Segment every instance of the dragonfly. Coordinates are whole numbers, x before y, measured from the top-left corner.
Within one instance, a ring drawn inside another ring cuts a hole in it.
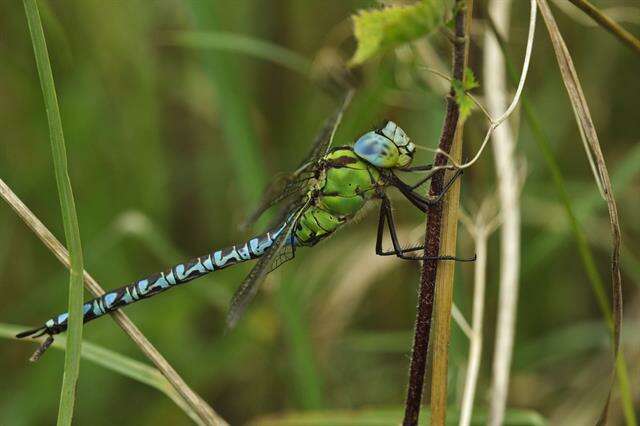
[[[235,326],[256,294],[266,275],[294,257],[297,248],[314,246],[343,227],[364,210],[365,205],[377,200],[380,204],[375,251],[380,256],[394,256],[407,260],[448,260],[473,261],[452,256],[425,257],[413,253],[425,249],[422,245],[407,246],[400,243],[390,200],[386,192],[391,187],[395,188],[416,208],[424,212],[438,203],[463,171],[457,170],[443,188],[442,192],[434,196],[422,196],[417,190],[435,175],[433,165],[412,165],[416,147],[404,131],[394,121],[388,121],[380,128],[364,133],[353,145],[332,147],[333,140],[344,113],[353,96],[353,91],[349,91],[337,111],[327,120],[317,136],[308,155],[293,172],[276,179],[267,189],[257,208],[247,219],[248,224],[255,223],[265,212],[277,205],[282,205],[274,225],[266,232],[235,245],[214,251],[168,268],[106,293],[83,304],[83,322],[86,323],[129,305],[156,295],[210,273],[251,260],[258,260],[232,297],[226,320],[228,329]],[[51,318],[39,327],[19,333],[17,338],[48,336],[37,352],[37,359],[53,342],[54,336],[67,330],[69,314],[65,312]],[[400,177],[401,173],[420,174],[420,180],[411,184]],[[386,228],[389,232],[393,249],[382,248]]]

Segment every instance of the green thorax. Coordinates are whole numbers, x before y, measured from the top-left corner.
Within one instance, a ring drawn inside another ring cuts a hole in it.
[[[367,202],[376,196],[376,189],[384,185],[379,170],[358,157],[350,147],[342,147],[331,150],[321,161],[317,181],[313,184],[310,190],[313,202],[302,215],[295,231],[295,236],[299,245],[312,245],[334,232],[337,228],[351,219],[358,213]]]

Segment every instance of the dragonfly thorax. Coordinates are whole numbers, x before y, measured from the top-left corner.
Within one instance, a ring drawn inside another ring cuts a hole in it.
[[[339,227],[354,217],[368,201],[375,197],[377,189],[384,185],[379,170],[358,156],[351,147],[341,147],[331,151],[321,160],[322,166],[319,177],[310,190],[309,195],[314,201],[302,214],[295,232],[298,243],[302,245],[312,245],[332,234]]]

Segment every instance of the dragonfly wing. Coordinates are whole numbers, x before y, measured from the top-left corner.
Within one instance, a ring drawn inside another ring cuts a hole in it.
[[[277,178],[269,185],[257,207],[247,218],[240,228],[245,229],[257,221],[266,210],[286,199],[291,198],[297,195],[301,196],[306,191],[309,178],[314,174],[310,166],[304,170],[299,170],[291,174],[281,176]],[[295,197],[294,200],[298,204],[300,200]]]
[[[309,204],[309,200],[306,203],[290,214],[288,223],[283,230],[278,236],[271,247],[259,260],[249,273],[233,296],[227,318],[227,328],[232,329],[237,323],[250,303],[267,274],[285,262],[293,257],[293,250],[287,252],[287,247],[290,247],[289,241],[291,234],[301,215]]]
[[[342,119],[344,113],[353,98],[354,90],[350,89],[346,93],[342,103],[332,116],[327,119],[315,139],[311,150],[307,157],[301,162],[301,166],[307,163],[315,164],[321,158],[326,155],[333,141],[337,129]]]
[[[291,260],[295,257],[295,247],[287,243],[276,256],[273,260],[271,266],[270,264],[269,273],[275,270],[283,264]]]
[[[283,175],[276,179],[268,186],[262,199],[255,210],[243,223],[242,228],[245,229],[259,219],[262,214],[271,207],[290,197],[298,194],[302,195],[307,188],[307,182],[314,174],[317,163],[327,152],[332,144],[335,133],[342,119],[343,114],[350,103],[354,92],[353,90],[348,90],[341,105],[337,110],[330,118],[326,120],[322,128],[315,138],[311,150],[307,156],[300,164],[296,171],[287,175]]]

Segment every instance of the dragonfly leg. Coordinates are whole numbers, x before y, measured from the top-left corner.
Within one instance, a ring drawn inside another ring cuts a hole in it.
[[[411,190],[422,200],[429,205],[432,205],[440,202],[441,200],[448,191],[459,177],[463,174],[463,169],[458,169],[454,174],[450,180],[446,183],[442,190],[438,195],[431,197],[425,197],[420,194],[416,193],[412,190],[416,189],[412,185]]]
[[[434,168],[432,164],[428,164],[426,165],[419,165],[409,167],[402,169],[397,170],[401,172],[405,172],[416,173],[426,171],[430,171]],[[409,187],[413,190],[421,186],[432,178],[435,172],[430,172],[425,176],[419,180],[419,181]]]
[[[435,196],[430,196],[426,197],[420,194],[410,185],[406,183],[393,174],[390,177],[390,184],[394,186],[415,206],[423,212],[427,212],[429,207],[433,206],[439,203],[458,177],[462,175],[463,172],[460,168],[449,181],[445,185],[441,192]]]
[[[477,260],[475,255],[471,258],[461,258],[453,256],[421,256],[407,255],[407,253],[424,250],[424,245],[420,245],[408,248],[402,248],[397,234],[397,230],[393,216],[390,200],[385,196],[381,196],[382,200],[380,211],[376,243],[376,255],[386,256],[393,255],[405,260],[443,260],[469,262]],[[393,246],[393,250],[389,251],[383,249],[382,245],[383,241],[385,222],[388,226]]]
[[[401,169],[398,171],[409,172],[428,171],[434,168],[432,164],[428,164],[426,165],[420,165],[412,166]]]

